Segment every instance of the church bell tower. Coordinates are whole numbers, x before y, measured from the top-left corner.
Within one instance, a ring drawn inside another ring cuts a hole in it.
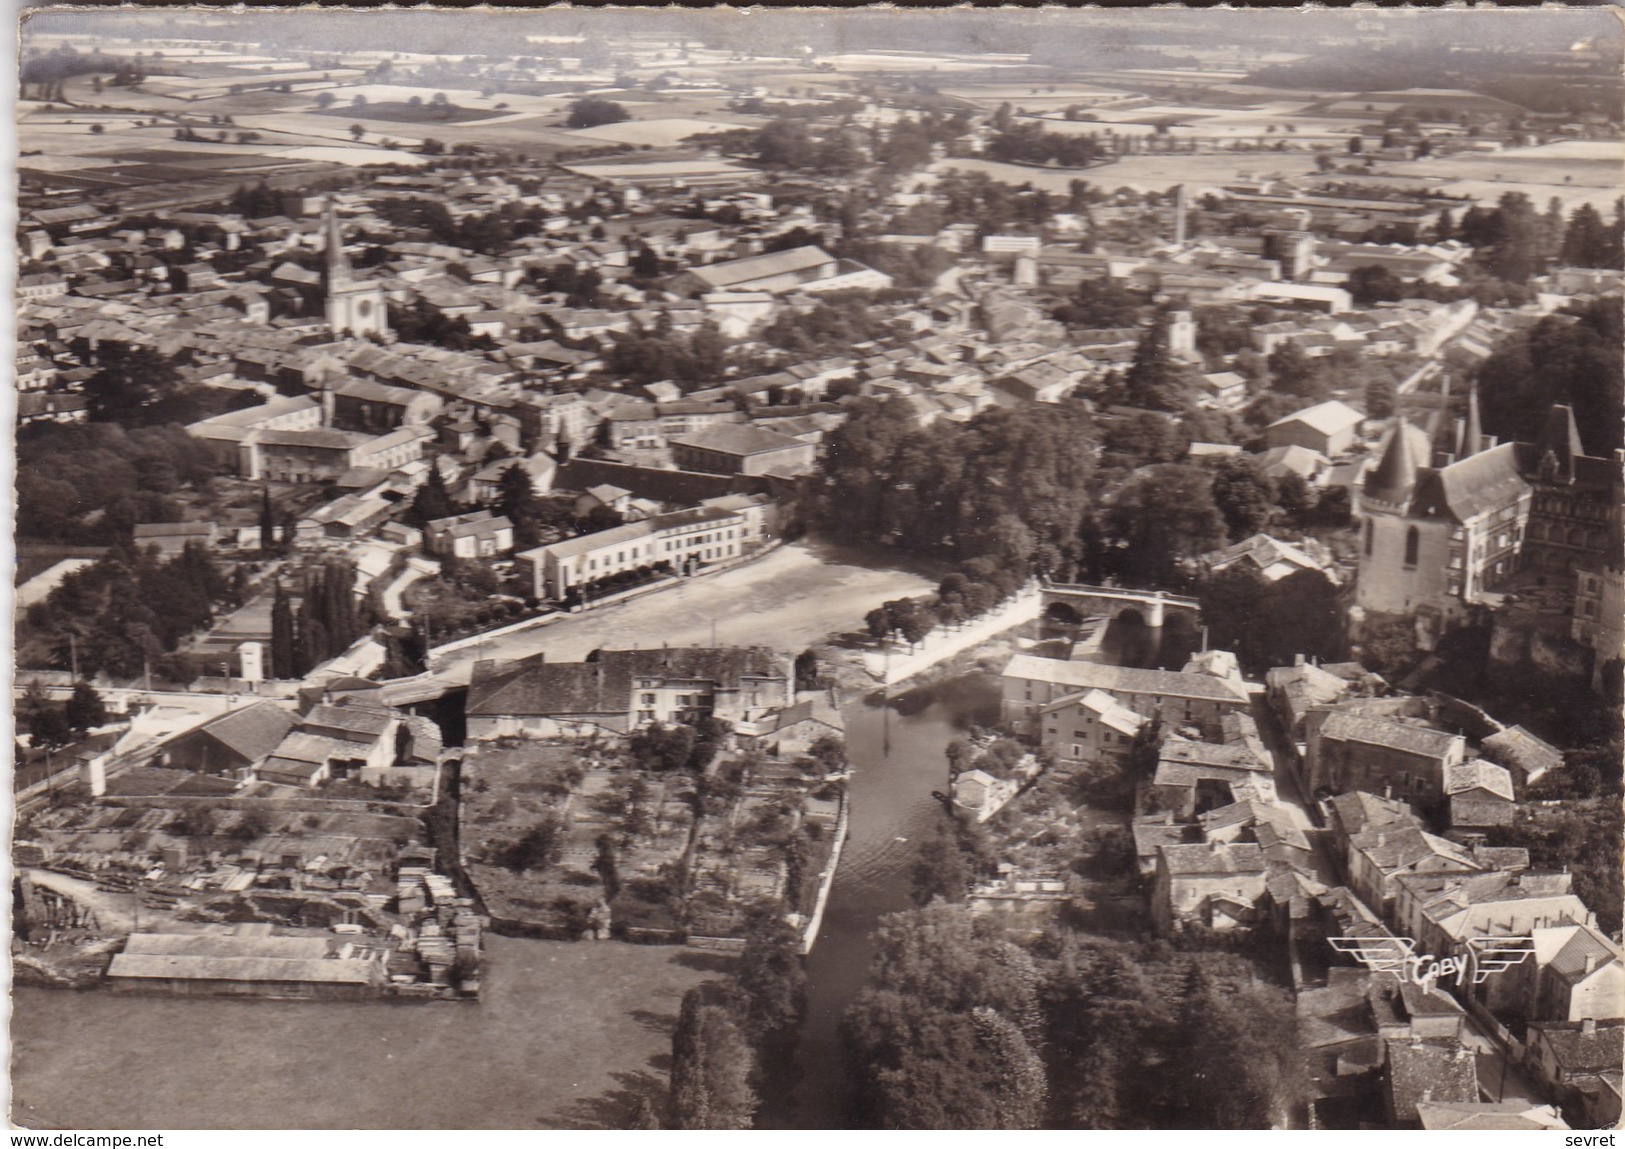
[[[330,328],[335,336],[357,338],[373,335],[386,336],[389,331],[385,292],[378,283],[365,281],[356,281],[348,258],[343,247],[343,239],[334,203],[330,197],[326,206],[325,225],[327,269],[326,310]]]

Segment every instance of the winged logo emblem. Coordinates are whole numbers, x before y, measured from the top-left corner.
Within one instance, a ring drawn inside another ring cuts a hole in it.
[[[1414,939],[1389,935],[1332,937],[1328,940],[1336,952],[1349,954],[1374,973],[1389,973],[1419,986],[1430,987],[1442,981],[1451,981],[1458,986],[1483,983],[1488,977],[1520,964],[1533,952],[1533,939],[1527,936],[1470,937],[1461,953],[1444,957],[1417,953]]]

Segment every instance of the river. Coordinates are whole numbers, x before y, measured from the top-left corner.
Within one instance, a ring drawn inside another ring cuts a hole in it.
[[[687,986],[712,975],[675,950],[489,937],[485,995],[479,1004],[303,1003],[162,998],[17,987],[11,1000],[13,1122],[42,1128],[529,1128],[619,1121],[628,1116],[623,1098],[612,1117],[592,1106],[614,1096],[613,1082],[646,1090],[659,1085],[643,1066],[661,1070],[678,998]],[[991,724],[999,712],[997,679],[977,673],[949,680],[885,707],[854,699],[844,710],[853,775],[851,828],[817,944],[807,959],[809,1010],[799,1048],[796,1089],[761,1119],[770,1128],[828,1128],[845,1126],[852,1091],[842,1068],[837,1023],[864,981],[873,951],[870,937],[880,915],[908,907],[909,865],[920,837],[933,833],[940,808],[929,793],[947,788],[945,745],[969,723]],[[1113,623],[1101,656],[1126,664],[1180,664],[1189,645],[1169,627],[1160,646],[1145,629]],[[587,985],[596,1016],[573,1018]]]
[[[807,1014],[797,1055],[796,1082],[786,1102],[761,1115],[757,1124],[774,1129],[849,1128],[853,1090],[842,1060],[838,1032],[840,1016],[862,988],[874,950],[871,935],[881,915],[911,907],[909,869],[919,839],[934,832],[942,808],[929,794],[947,789],[946,745],[969,724],[990,725],[998,720],[1000,693],[996,677],[973,674],[939,683],[884,707],[867,700],[854,700],[844,708],[848,754],[856,769],[851,785],[852,816],[848,839],[817,942],[807,961]],[[1160,633],[1131,620],[1112,621],[1101,643],[1099,658],[1120,666],[1182,666],[1198,638],[1190,625],[1167,625]]]

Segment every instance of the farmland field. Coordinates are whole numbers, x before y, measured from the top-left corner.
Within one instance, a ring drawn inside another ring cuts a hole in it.
[[[1522,192],[1542,206],[1555,196],[1568,211],[1587,201],[1606,213],[1620,193],[1620,169],[1625,160],[1625,146],[1616,141],[1567,141],[1535,147],[1512,149],[1496,153],[1466,154],[1383,165],[1380,170],[1392,175],[1426,178],[1428,185],[1452,195],[1464,195],[1491,203],[1507,192]]]
[[[591,142],[604,142],[671,147],[676,145],[689,136],[711,132],[731,130],[742,125],[695,119],[662,119],[636,120],[573,131],[570,138]]]
[[[1134,156],[1100,167],[1085,169],[1043,169],[976,159],[953,159],[932,163],[930,170],[938,173],[952,169],[968,172],[983,172],[995,179],[1018,185],[1028,183],[1051,192],[1066,193],[1071,180],[1082,179],[1104,188],[1130,187],[1139,190],[1162,190],[1183,183],[1194,191],[1247,178],[1281,178],[1315,171],[1314,157],[1307,153],[1254,152],[1250,153],[1187,154]]]
[[[354,118],[359,115],[368,120],[429,125],[467,122],[503,116],[505,111],[477,109],[450,104],[437,106],[419,96],[422,103],[417,107],[405,102],[369,103],[363,108],[340,106],[317,110],[315,114],[336,117]]]

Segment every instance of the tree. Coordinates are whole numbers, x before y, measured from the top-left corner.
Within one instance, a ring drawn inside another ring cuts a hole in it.
[[[305,669],[298,664],[294,616],[287,593],[279,579],[274,592],[271,616],[271,674],[274,679],[297,679]]]
[[[264,486],[261,491],[262,495],[259,519],[259,537],[260,549],[265,552],[269,552],[275,549],[275,524],[268,486]]]
[[[75,683],[71,694],[64,707],[64,717],[68,726],[75,734],[82,735],[90,729],[105,724],[108,717],[106,708],[101,697],[91,684],[82,680]]]
[[[1035,1128],[1040,1121],[1046,1090],[1043,1068],[1032,1048],[1043,1032],[1037,997],[1038,977],[1028,954],[1001,937],[998,927],[957,906],[942,904],[884,917],[876,933],[877,954],[868,983],[842,1019],[842,1038],[857,1075],[866,1116],[881,1127],[935,1129]]]
[[[1255,535],[1267,525],[1276,508],[1277,485],[1253,456],[1238,454],[1222,458],[1213,470],[1212,499],[1224,518],[1233,542]]]
[[[364,126],[357,123],[352,123],[348,130],[353,139],[358,142],[364,137],[366,130]]]
[[[1405,297],[1405,287],[1402,281],[1385,267],[1366,265],[1353,268],[1348,272],[1347,287],[1356,306],[1369,306],[1378,302],[1396,301]]]
[[[1138,342],[1133,361],[1124,380],[1125,403],[1152,410],[1169,411],[1177,409],[1177,391],[1172,380],[1169,362],[1168,319],[1166,311],[1159,309]]]
[[[620,885],[616,850],[613,836],[607,833],[599,835],[596,841],[597,852],[593,865],[593,869],[603,882],[606,901],[613,901],[619,892]]]
[[[555,816],[548,816],[515,841],[509,843],[498,852],[496,864],[517,872],[542,869],[557,862],[562,853],[565,837],[564,828]]]
[[[956,839],[940,824],[936,833],[918,846],[910,872],[910,897],[916,906],[927,906],[939,898],[950,903],[963,902],[968,888],[969,877],[963,856]]]
[[[1137,584],[1166,586],[1181,583],[1187,562],[1224,544],[1226,523],[1213,499],[1211,474],[1199,468],[1174,464],[1162,464],[1139,469],[1116,494],[1106,514],[1106,526],[1113,545],[1107,553],[1107,565],[1120,576]]]
[[[1273,389],[1278,392],[1316,401],[1323,399],[1327,393],[1325,385],[1318,377],[1313,363],[1294,340],[1288,339],[1280,343],[1268,356],[1267,363]]]
[[[667,1126],[674,1129],[719,1130],[750,1128],[758,1102],[750,1083],[756,1060],[738,1023],[730,1002],[703,985],[688,991],[683,998],[672,1042],[671,1092]]]
[[[755,921],[747,933],[735,977],[742,999],[739,1015],[745,1031],[757,1049],[784,1046],[786,1037],[792,1041],[805,1004],[805,972],[799,950],[800,938],[783,918],[775,914],[763,914]]]
[[[1396,389],[1392,380],[1380,377],[1371,379],[1366,386],[1365,393],[1366,415],[1373,419],[1383,419],[1391,417],[1396,409]]]
[[[597,97],[583,97],[570,105],[565,124],[567,128],[574,130],[597,127],[626,121],[630,119],[630,113],[620,104]]]
[[[319,110],[325,110],[331,107],[337,99],[332,91],[321,91],[315,98],[315,104]]]
[[[817,655],[815,651],[809,648],[797,656],[794,663],[795,687],[797,691],[814,690],[819,688],[820,680]]]

